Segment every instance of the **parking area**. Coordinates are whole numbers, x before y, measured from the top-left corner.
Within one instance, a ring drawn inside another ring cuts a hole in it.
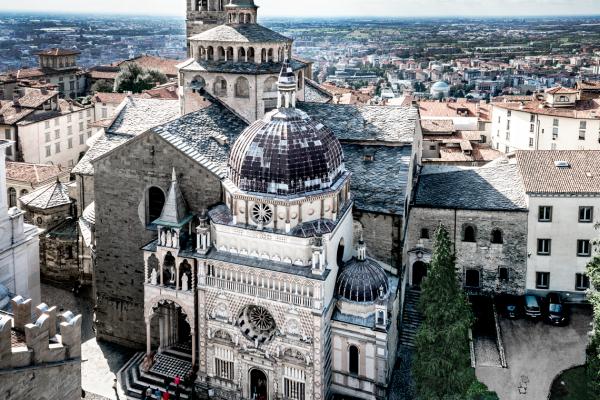
[[[476,371],[478,378],[492,390],[497,392],[501,400],[543,400],[547,399],[552,381],[560,372],[573,366],[582,365],[585,361],[585,352],[588,340],[587,336],[592,318],[591,308],[583,306],[572,307],[571,323],[564,327],[556,327],[540,322],[534,322],[524,319],[516,320],[500,319],[500,323],[508,367],[504,369],[490,366],[477,366]]]

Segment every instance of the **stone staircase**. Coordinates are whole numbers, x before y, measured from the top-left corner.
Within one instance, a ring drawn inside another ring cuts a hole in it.
[[[168,372],[168,367],[170,365],[181,367],[188,363],[191,369],[191,355],[187,354],[180,348],[175,347],[162,352],[159,356],[160,360],[157,364],[161,363],[168,366],[165,368],[151,368],[149,372],[144,372],[139,368],[145,356],[144,352],[136,353],[119,371],[117,375],[120,386],[128,399],[141,399],[143,390],[149,387],[154,390],[158,388],[163,392],[165,388],[165,380],[172,382],[174,377],[173,374]],[[208,386],[201,384],[196,384],[194,399],[208,399]],[[192,399],[191,392],[191,387],[187,387],[181,384],[181,399]],[[169,389],[172,398],[175,398],[175,387],[170,384]]]
[[[418,310],[418,305],[420,298],[420,291],[412,289],[408,289],[405,294],[405,298],[401,330],[400,343],[402,345],[411,347],[415,347],[415,340],[417,332],[423,319],[422,315]]]

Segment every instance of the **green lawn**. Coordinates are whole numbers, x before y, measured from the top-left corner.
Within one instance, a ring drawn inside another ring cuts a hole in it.
[[[550,400],[587,400],[591,399],[587,389],[587,380],[585,367],[581,366],[566,371],[557,377],[554,381],[551,390]]]

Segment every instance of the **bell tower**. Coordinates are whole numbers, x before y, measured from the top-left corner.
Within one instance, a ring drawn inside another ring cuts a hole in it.
[[[227,17],[225,7],[231,0],[187,0],[187,8],[186,31],[188,40],[192,36],[196,35],[212,28],[226,23]],[[188,56],[192,56],[189,50],[189,41],[188,44]]]

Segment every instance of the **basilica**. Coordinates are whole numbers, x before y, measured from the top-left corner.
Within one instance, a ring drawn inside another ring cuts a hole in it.
[[[314,400],[337,398],[387,399],[396,355],[401,297],[401,243],[405,208],[420,151],[418,112],[412,107],[347,106],[330,104],[311,77],[311,63],[293,58],[293,41],[257,23],[258,8],[252,0],[188,1],[188,60],[179,65],[178,117],[173,117],[173,102],[128,98],[118,111],[118,115],[77,166],[92,202],[87,206],[93,256],[97,338],[143,349],[117,375],[127,395],[136,398],[144,386],[174,376],[194,378],[185,385],[221,398]]]

